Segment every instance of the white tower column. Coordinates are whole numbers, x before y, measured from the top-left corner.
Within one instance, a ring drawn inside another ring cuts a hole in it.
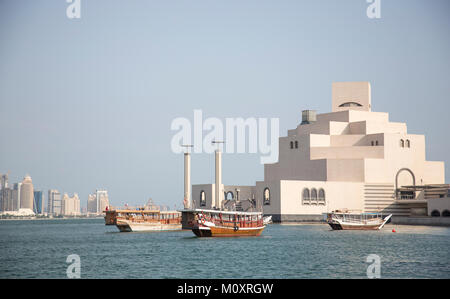
[[[184,208],[188,210],[191,206],[191,202],[190,184],[190,153],[184,153]]]
[[[212,207],[216,207],[219,208],[223,198],[222,181],[222,167],[221,152],[218,148],[215,152],[215,201],[216,202],[212,203]]]

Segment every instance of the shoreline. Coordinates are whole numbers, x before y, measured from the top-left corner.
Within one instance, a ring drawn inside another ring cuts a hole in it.
[[[21,218],[0,218],[0,221],[15,221],[22,220],[26,221],[35,220],[68,220],[75,219],[79,220],[84,219],[104,219],[104,217],[103,216],[99,216],[97,217],[60,217],[62,218],[54,217],[39,217]]]
[[[416,226],[439,227],[450,227],[450,217],[397,217],[392,219],[386,226]],[[44,220],[72,220],[95,219],[104,219],[104,216],[97,216],[93,217],[64,217],[58,218],[41,217],[19,218],[0,218],[0,222],[3,221],[21,221]],[[288,226],[313,225],[329,225],[324,221],[286,221],[282,222],[274,222],[270,224]]]
[[[440,227],[450,227],[450,217],[445,218],[439,217],[402,217],[393,219],[388,223],[386,223],[386,226],[390,225],[391,226],[417,226]],[[302,225],[329,225],[324,221],[289,221],[285,222],[275,222],[272,224],[287,225],[285,226],[293,225],[291,226]]]

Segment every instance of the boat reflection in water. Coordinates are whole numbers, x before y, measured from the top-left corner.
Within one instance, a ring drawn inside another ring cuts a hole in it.
[[[197,209],[193,210],[182,210],[182,219],[183,229],[192,229],[193,233],[198,237],[228,237],[251,236],[260,236],[264,229],[263,216],[262,212],[253,212],[231,211]]]
[[[380,230],[388,221],[391,218],[392,214],[389,215],[383,218],[382,214],[378,213],[367,213],[353,214],[345,212],[336,211],[331,213],[326,214],[326,220],[327,222],[333,230]]]

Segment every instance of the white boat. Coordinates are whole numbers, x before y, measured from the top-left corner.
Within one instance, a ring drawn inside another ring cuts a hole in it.
[[[265,226],[266,225],[272,223],[272,216],[267,216],[263,218],[263,222]]]
[[[392,217],[392,213],[383,218],[381,214],[377,213],[368,213],[354,214],[339,212],[333,212],[327,214],[327,222],[333,230],[380,230],[388,221]]]
[[[105,213],[105,225],[116,225],[121,232],[132,232],[155,231],[181,230],[181,213],[177,211],[142,210],[107,210]]]

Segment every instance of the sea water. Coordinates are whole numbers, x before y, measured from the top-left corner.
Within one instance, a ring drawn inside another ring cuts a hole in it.
[[[67,278],[66,270],[71,265],[67,261],[67,257],[74,254],[80,257],[80,278],[367,278],[367,270],[371,263],[367,259],[370,254],[379,256],[380,278],[450,278],[450,227],[438,227],[387,225],[380,231],[332,231],[327,224],[303,225],[290,225],[270,224],[259,237],[223,238],[198,238],[190,231],[120,233],[115,226],[105,226],[102,219],[52,219],[48,220],[0,220],[0,278]]]

